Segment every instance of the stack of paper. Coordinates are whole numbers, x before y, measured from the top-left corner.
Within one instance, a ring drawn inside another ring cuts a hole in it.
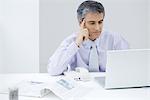
[[[80,98],[89,93],[90,90],[91,92],[91,88],[88,88],[84,86],[81,86],[77,81],[71,80],[67,78],[63,77],[65,78],[61,78],[51,81],[38,81],[25,80],[18,83],[13,87],[17,87],[18,89],[19,96],[23,96],[36,97],[42,97],[49,94],[49,93],[53,92],[55,95],[64,100],[67,100],[72,98],[72,99],[76,98]],[[9,93],[9,87],[7,87],[7,92],[5,91],[0,91],[2,93]]]

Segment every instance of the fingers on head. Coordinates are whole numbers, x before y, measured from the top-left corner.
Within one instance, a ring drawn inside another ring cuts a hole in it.
[[[81,29],[84,29],[85,27],[85,20],[84,18],[80,25]]]

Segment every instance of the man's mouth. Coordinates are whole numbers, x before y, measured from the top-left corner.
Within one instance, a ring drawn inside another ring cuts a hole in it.
[[[95,34],[99,34],[100,32],[101,31],[98,31],[94,32],[91,33]]]

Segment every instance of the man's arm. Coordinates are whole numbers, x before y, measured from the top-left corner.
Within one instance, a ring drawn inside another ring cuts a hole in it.
[[[75,40],[71,37],[68,38],[62,42],[60,46],[55,52],[52,56],[53,57],[50,57],[48,64],[48,73],[51,75],[58,75],[62,74],[66,69],[67,71],[67,66],[70,62],[71,64],[72,59],[75,59],[74,56],[75,58],[75,55],[77,52],[79,48],[78,47],[74,41]]]
[[[79,33],[71,37],[70,37],[63,41],[61,45],[60,46],[49,60],[48,66],[48,70],[49,74],[53,75],[57,75],[62,74],[66,69],[67,71],[67,65],[70,64],[72,59],[74,58],[76,57],[74,57],[83,41],[87,40],[89,38],[89,34],[88,30],[85,26],[85,21],[84,19],[80,25],[80,29]]]
[[[114,49],[117,50],[129,49],[129,43],[119,34],[115,34],[114,39],[115,37],[114,42]]]

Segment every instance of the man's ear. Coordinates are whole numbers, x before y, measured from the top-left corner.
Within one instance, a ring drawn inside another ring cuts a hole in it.
[[[83,21],[81,20],[79,23],[79,27]]]
[[[80,26],[82,22],[80,20],[79,25]]]

